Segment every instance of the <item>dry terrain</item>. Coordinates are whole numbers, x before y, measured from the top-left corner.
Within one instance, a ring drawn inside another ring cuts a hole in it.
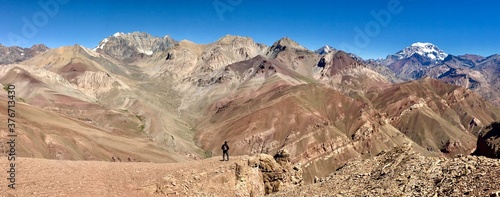
[[[235,177],[235,161],[242,161],[245,157],[234,158],[229,162],[223,162],[216,158],[196,162],[182,163],[168,163],[130,162],[80,161],[53,160],[30,158],[19,158],[15,161],[17,166],[16,191],[6,188],[7,180],[2,177],[0,193],[21,196],[156,196],[164,195],[175,196],[189,196],[209,194],[216,196],[234,193]],[[0,164],[5,168],[7,159],[2,156]]]
[[[375,61],[369,63],[354,55],[336,49],[320,54],[307,49],[289,38],[283,38],[268,46],[255,42],[252,38],[228,35],[208,44],[197,44],[187,40],[176,41],[168,36],[158,37],[138,32],[124,34],[119,32],[102,40],[96,48],[91,49],[78,45],[47,49],[41,45],[33,47],[29,56],[11,57],[5,54],[29,49],[0,47],[0,60],[5,59],[5,65],[0,65],[0,84],[5,87],[11,84],[16,86],[16,123],[19,163],[19,195],[31,195],[34,191],[41,195],[129,195],[134,196],[171,194],[181,196],[206,195],[259,195],[310,183],[343,171],[337,169],[358,161],[375,162],[379,160],[367,160],[402,144],[411,144],[413,153],[400,153],[413,165],[441,161],[444,169],[452,168],[450,158],[471,154],[476,148],[481,131],[493,122],[500,120],[500,108],[492,103],[496,84],[497,56],[492,56],[479,61],[480,57],[464,56],[459,62],[476,61],[477,69],[488,72],[483,74],[453,67],[455,59],[445,59],[450,72],[443,70],[445,65],[436,65],[418,80],[403,82],[396,74],[418,71],[416,67],[402,62],[396,73]],[[8,150],[6,125],[7,114],[0,114],[0,152],[5,156]],[[232,162],[219,162],[217,158],[222,154],[220,148],[224,140],[230,142]],[[0,111],[7,111],[7,92],[0,89]],[[482,75],[487,76],[488,81],[481,81],[481,88],[475,88],[476,82],[468,80]],[[488,133],[487,145],[497,151],[497,138],[490,138]],[[477,169],[482,170],[488,166],[477,163]],[[393,169],[403,174],[409,168]],[[478,161],[492,161],[474,157]],[[449,174],[443,173],[441,178],[446,178]],[[440,194],[453,194],[443,190]]]
[[[380,154],[374,158],[366,160],[352,162],[345,165],[334,173],[325,178],[318,178],[314,184],[296,188],[271,195],[272,196],[500,196],[500,185],[498,181],[500,178],[500,160],[473,156],[461,156],[454,158],[425,157],[414,152],[411,146],[405,145]]]
[[[302,185],[302,172],[300,166],[292,166],[289,160],[289,154],[285,151],[273,156],[261,154],[253,156],[245,156],[233,157],[228,161],[222,161],[218,158],[212,158],[198,161],[179,163],[159,163],[137,162],[69,161],[28,158],[16,158],[16,179],[15,190],[6,187],[8,179],[3,179],[0,183],[4,187],[0,189],[2,196],[262,196],[266,194]],[[0,166],[8,166],[7,158],[1,157]]]
[[[243,156],[231,157],[231,161],[222,161],[217,157],[197,161],[178,163],[120,162],[88,161],[68,161],[31,158],[17,158],[16,190],[8,189],[6,179],[0,180],[2,196],[264,196],[267,192],[274,196],[436,196],[460,196],[464,195],[483,196],[499,194],[500,186],[497,181],[500,177],[500,160],[481,157],[460,155],[456,158],[426,157],[417,153],[407,144],[381,153],[374,158],[349,162],[325,178],[315,178],[315,183],[306,185],[302,183],[300,166],[291,166],[285,154],[274,158],[268,155]],[[7,166],[7,158],[1,157],[0,166]]]

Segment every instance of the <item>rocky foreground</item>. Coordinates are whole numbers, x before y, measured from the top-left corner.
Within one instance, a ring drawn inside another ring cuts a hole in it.
[[[223,196],[263,196],[267,193],[278,191],[297,186],[302,184],[302,171],[300,166],[291,165],[288,154],[284,151],[273,156],[263,154],[252,156],[231,157],[229,162],[219,161],[220,157],[184,163],[163,163],[80,161],[53,160],[30,158],[16,158],[16,190],[7,188],[7,172],[0,180],[0,196],[113,196]],[[7,169],[7,158],[0,157],[0,166]]]
[[[314,184],[304,185],[301,166],[290,163],[290,155],[284,150],[273,156],[262,154],[251,156],[232,157],[229,162],[221,161],[217,158],[181,163],[110,162],[94,161],[70,161],[24,158],[17,158],[16,190],[8,189],[6,179],[1,178],[0,196],[262,196],[270,194],[272,196],[438,196],[500,196],[500,160],[477,156],[461,156],[454,158],[425,157],[415,152],[410,145],[404,145],[382,153],[371,159],[355,161],[345,165],[328,177],[316,179]],[[7,166],[7,158],[1,158],[0,165]]]
[[[325,178],[317,178],[316,183],[286,191],[276,193],[272,196],[395,196],[500,196],[500,160],[496,159],[491,159],[480,156],[461,156],[454,158],[424,157],[413,151],[411,146],[405,145],[386,152],[380,153],[377,157],[367,160],[351,162],[345,165],[334,173]]]

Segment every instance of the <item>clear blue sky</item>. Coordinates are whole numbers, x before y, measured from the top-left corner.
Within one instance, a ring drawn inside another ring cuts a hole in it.
[[[91,48],[95,47],[102,39],[118,32],[142,31],[157,36],[169,35],[177,40],[187,39],[199,43],[210,43],[227,34],[247,36],[252,37],[255,41],[269,45],[283,37],[289,37],[307,48],[314,50],[324,45],[328,45],[355,53],[364,58],[380,58],[398,51],[414,42],[431,42],[450,54],[460,54],[471,53],[486,56],[500,52],[500,0],[479,1],[388,0],[368,0],[364,1],[334,0],[315,1],[271,0],[262,1],[254,0],[221,0],[145,1],[125,0],[117,1],[95,0],[59,0],[69,2],[59,5],[58,12],[46,12],[37,0],[31,1],[0,1],[0,43],[7,46],[16,45],[27,47],[39,43],[43,43],[52,48],[63,46],[78,44]],[[383,18],[383,25],[369,12],[390,13],[391,19]],[[391,13],[388,5],[387,4],[400,2]],[[26,28],[26,21],[35,27],[35,33]],[[40,0],[44,2],[56,2],[57,0]],[[363,41],[360,34],[365,34]],[[356,32],[357,27],[362,33]],[[16,41],[11,41],[14,36]]]

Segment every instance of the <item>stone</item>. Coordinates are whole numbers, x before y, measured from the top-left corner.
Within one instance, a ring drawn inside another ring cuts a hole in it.
[[[477,148],[475,152],[473,153],[476,155],[480,155],[491,158],[500,158],[500,122],[493,122],[493,123],[483,129],[480,133],[478,137],[477,144]]]

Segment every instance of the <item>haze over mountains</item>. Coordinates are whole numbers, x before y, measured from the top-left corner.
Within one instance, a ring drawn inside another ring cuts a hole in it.
[[[269,47],[248,37],[227,35],[209,44],[197,44],[187,40],[177,41],[168,36],[157,37],[144,33],[129,33],[117,33],[102,40],[93,50],[78,45],[49,49],[31,49],[33,55],[11,58],[17,49],[9,48],[0,54],[0,81],[1,85],[14,84],[17,90],[20,142],[24,146],[17,152],[20,156],[52,159],[109,161],[112,157],[129,158],[139,161],[168,162],[190,161],[221,155],[220,146],[224,141],[229,141],[232,155],[273,154],[283,149],[289,150],[291,164],[300,164],[304,171],[304,182],[313,182],[315,176],[325,177],[351,160],[374,157],[382,151],[404,144],[411,144],[415,151],[425,156],[450,156],[472,153],[476,148],[477,137],[483,128],[500,119],[499,103],[500,81],[499,55],[484,57],[473,55],[451,56],[429,43],[417,43],[383,60],[364,60],[354,55],[327,47],[312,52],[289,38],[282,38]],[[6,92],[2,91],[0,101],[6,103]],[[0,139],[5,145],[6,136],[3,131]],[[7,115],[1,114],[2,125]]]

